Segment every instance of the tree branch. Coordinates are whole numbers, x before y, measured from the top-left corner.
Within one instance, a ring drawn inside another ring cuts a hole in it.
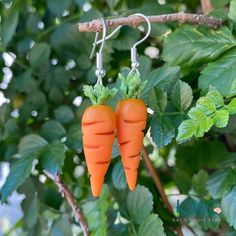
[[[62,179],[60,175],[58,174],[55,176],[48,172],[49,171],[44,171],[44,172],[46,175],[48,177],[54,181],[54,182],[58,187],[60,192],[64,198],[66,198],[67,201],[71,207],[75,215],[75,217],[78,223],[79,223],[84,235],[85,236],[89,236],[89,232],[87,223],[81,209],[80,208],[77,204],[75,199],[68,187],[65,184]]]
[[[208,17],[204,15],[195,14],[181,13],[173,13],[175,14],[171,14],[152,16],[147,16],[150,21],[150,22],[163,23],[169,22],[172,21],[176,21],[180,23],[185,23],[185,22],[193,24],[206,25],[210,26],[211,27],[216,28],[222,25],[222,20],[214,17]],[[139,16],[137,16],[131,15],[131,16],[119,18],[114,19],[106,20],[106,24],[107,28],[114,28],[121,25],[128,25],[133,27],[137,27],[139,25],[143,23],[145,23],[145,19]],[[81,32],[98,32],[102,31],[102,23],[100,19],[97,19],[92,21],[78,24],[78,30]]]
[[[171,204],[170,204],[168,199],[166,195],[160,179],[158,173],[156,172],[154,167],[150,159],[147,151],[145,147],[143,147],[143,158],[146,166],[155,184],[157,189],[159,192],[164,203],[166,207],[169,211],[171,213],[173,213],[173,210]],[[178,227],[176,230],[179,236],[183,236],[183,233],[181,227]]]
[[[207,15],[208,14],[213,10],[213,7],[211,3],[211,0],[201,0],[201,6],[203,14]]]

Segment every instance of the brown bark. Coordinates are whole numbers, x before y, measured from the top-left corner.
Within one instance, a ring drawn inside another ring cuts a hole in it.
[[[175,14],[171,14],[152,16],[147,16],[150,21],[151,22],[160,23],[164,23],[172,21],[176,21],[180,23],[185,23],[185,22],[193,24],[206,25],[207,25],[211,27],[216,28],[222,25],[222,20],[214,17],[208,17],[204,15],[195,14],[181,13],[173,13]],[[135,27],[143,23],[145,23],[145,19],[139,16],[131,15],[131,16],[119,18],[114,19],[106,20],[106,24],[107,28],[114,28],[121,25],[128,25],[134,27]],[[100,19],[97,19],[92,21],[78,24],[78,30],[81,32],[98,32],[102,31],[102,23]]]
[[[89,236],[89,232],[87,223],[86,222],[85,218],[82,211],[79,206],[78,206],[75,198],[69,189],[65,184],[62,179],[60,175],[58,174],[55,176],[46,171],[43,172],[47,175],[46,176],[53,180],[58,187],[60,192],[65,199],[66,199],[73,211],[74,212],[76,221],[79,223],[82,230],[84,236]]]

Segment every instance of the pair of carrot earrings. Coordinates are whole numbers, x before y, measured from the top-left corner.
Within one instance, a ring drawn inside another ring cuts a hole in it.
[[[148,31],[145,37],[134,45],[131,49],[131,54],[132,68],[127,78],[119,74],[119,79],[121,79],[121,85],[120,89],[123,94],[123,99],[119,101],[114,112],[110,106],[106,105],[107,100],[115,96],[117,92],[117,88],[109,89],[103,86],[102,79],[105,75],[102,59],[102,51],[106,39],[110,38],[120,27],[115,30],[112,34],[106,37],[106,24],[104,19],[101,19],[103,27],[103,36],[100,49],[96,56],[97,62],[96,74],[97,78],[97,82],[94,87],[88,85],[84,86],[84,94],[91,99],[93,105],[87,108],[84,113],[82,119],[83,147],[90,178],[92,193],[95,197],[99,196],[104,181],[104,177],[107,171],[111,160],[112,152],[112,148],[115,138],[115,132],[117,135],[118,143],[127,182],[130,190],[134,190],[135,188],[138,174],[137,170],[139,165],[143,142],[144,134],[143,132],[146,126],[147,114],[147,108],[144,102],[139,98],[141,91],[146,84],[146,81],[141,81],[140,75],[138,70],[139,64],[137,61],[137,53],[136,46],[145,40],[149,36],[151,27],[148,18],[141,14],[134,14],[145,18],[148,24]],[[100,41],[97,42],[98,32],[95,37],[94,48]],[[93,54],[93,49],[91,54]]]

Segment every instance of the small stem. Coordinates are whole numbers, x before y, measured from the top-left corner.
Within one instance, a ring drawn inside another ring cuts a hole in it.
[[[194,14],[184,13],[180,12],[180,13],[169,14],[161,15],[147,16],[150,22],[163,23],[174,21],[176,21],[180,23],[186,23],[184,22],[195,24],[203,25],[207,25],[210,27],[216,28],[222,25],[222,20],[214,17],[208,17],[204,15]],[[143,17],[131,15],[131,16],[119,18],[114,19],[106,20],[106,24],[107,28],[114,28],[121,25],[130,25],[128,26],[136,27],[141,24],[146,22],[146,21]],[[100,19],[99,19],[88,22],[78,24],[78,30],[81,32],[98,32],[102,31],[102,23]]]
[[[43,172],[47,175],[46,176],[53,180],[56,185],[58,186],[59,190],[64,198],[66,198],[67,201],[71,207],[75,215],[75,217],[78,222],[79,223],[82,230],[84,236],[89,236],[89,232],[87,222],[86,224],[85,218],[79,206],[78,207],[75,198],[69,189],[65,184],[62,179],[60,175],[58,174],[55,176],[48,172],[49,171],[45,171]]]
[[[173,210],[171,204],[170,204],[168,199],[166,195],[160,179],[158,173],[156,172],[154,167],[150,159],[147,151],[145,147],[143,145],[143,158],[146,166],[155,184],[157,189],[159,192],[164,203],[166,207],[169,211],[171,213],[173,213]],[[176,228],[176,229],[178,236],[183,236],[182,230],[180,226]]]

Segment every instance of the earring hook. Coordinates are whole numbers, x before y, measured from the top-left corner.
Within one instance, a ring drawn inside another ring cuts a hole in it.
[[[149,37],[151,30],[151,24],[149,20],[146,15],[139,13],[137,13],[132,15],[137,16],[143,17],[146,21],[148,26],[148,29],[146,35],[139,41],[134,44],[133,47],[136,47],[143,42]]]
[[[96,54],[96,69],[95,73],[97,77],[97,84],[103,85],[102,84],[102,79],[105,75],[106,73],[104,69],[103,68],[103,56],[102,51],[104,47],[106,38],[106,33],[107,31],[106,26],[106,22],[104,18],[101,18],[102,25],[103,29],[103,33],[101,41],[101,45],[99,50]],[[98,39],[99,32],[96,32],[95,38],[94,41],[92,50],[90,55],[90,59],[91,59],[95,51],[97,43],[97,39]]]
[[[151,29],[151,25],[149,19],[144,15],[140,13],[136,13],[138,14],[134,14],[134,15],[143,17],[146,21],[148,25],[148,29],[147,33],[144,38],[134,44],[133,47],[136,47],[144,41],[146,40],[146,39],[150,34]],[[122,26],[121,24],[120,26],[119,26],[111,33],[107,36],[106,36],[105,40],[107,40],[111,38]],[[93,42],[97,45],[101,43],[102,42],[102,38],[101,40],[95,42]]]
[[[121,24],[120,27],[119,25],[116,29],[115,27],[115,30],[111,31],[113,32],[111,33],[107,36],[106,36],[105,40],[107,40],[111,38],[117,31],[119,31],[122,26]],[[96,45],[97,45],[101,43],[102,41],[102,39],[98,41],[97,40]]]
[[[148,29],[146,35],[140,40],[134,44],[131,48],[131,68],[132,68],[130,72],[130,73],[135,70],[139,75],[138,67],[139,69],[139,63],[137,59],[137,49],[136,47],[143,42],[149,37],[151,30],[151,24],[148,18],[144,15],[140,13],[136,13],[135,15],[134,13],[134,16],[138,16],[142,17],[146,20],[148,27]]]
[[[98,41],[97,42],[98,38],[99,32],[96,32],[95,38],[93,43],[93,47],[91,51],[90,56],[89,58],[92,59],[94,52],[96,48],[96,45],[102,43],[100,47],[99,52],[101,53],[104,47],[105,43],[105,41],[106,39],[111,37],[116,31],[112,33],[112,35],[108,35],[110,36],[106,37],[106,32],[107,31],[106,27],[106,23],[104,18],[101,18],[103,33],[102,39]]]

